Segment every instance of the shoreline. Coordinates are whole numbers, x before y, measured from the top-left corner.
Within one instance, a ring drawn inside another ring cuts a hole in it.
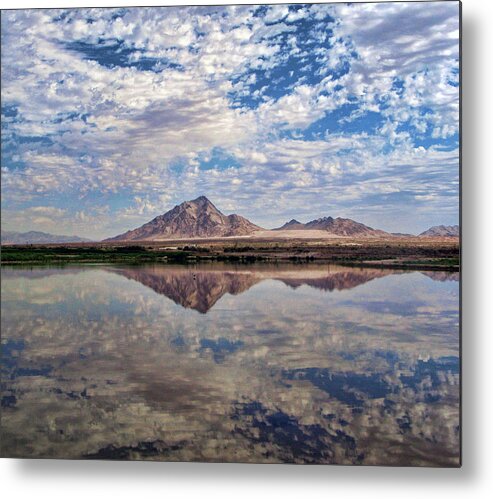
[[[422,271],[438,271],[454,273],[460,272],[460,266],[451,265],[427,264],[413,263],[387,264],[364,262],[346,262],[326,260],[320,260],[305,262],[296,262],[285,260],[262,260],[253,262],[231,261],[225,260],[217,261],[211,260],[207,261],[203,260],[196,260],[183,263],[160,261],[148,261],[140,262],[136,261],[130,262],[123,260],[116,260],[104,262],[93,260],[76,260],[69,262],[61,260],[43,261],[36,261],[15,261],[1,262],[0,268],[6,268],[10,266],[17,267],[39,267],[54,266],[61,268],[79,265],[118,265],[137,266],[149,264],[159,264],[164,266],[181,265],[185,267],[193,265],[196,263],[234,263],[240,265],[248,266],[252,264],[281,264],[296,263],[301,265],[320,264],[329,264],[358,269],[368,268],[372,269]]]
[[[1,265],[31,265],[110,264],[187,264],[220,262],[242,264],[263,263],[326,263],[350,267],[394,269],[399,270],[436,270],[456,272],[460,270],[460,248],[458,240],[431,239],[426,240],[396,238],[392,239],[339,239],[330,241],[270,240],[249,241],[241,240],[226,241],[210,240],[188,241],[184,244],[178,241],[169,241],[173,246],[160,242],[143,242],[132,244],[88,243],[29,245],[1,245]]]

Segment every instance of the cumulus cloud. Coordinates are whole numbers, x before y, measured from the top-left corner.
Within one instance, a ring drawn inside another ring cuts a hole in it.
[[[184,200],[205,193],[226,210],[239,211],[265,225],[275,225],[297,210],[308,215],[306,207],[312,205],[314,215],[359,215],[360,206],[369,203],[369,223],[381,222],[375,198],[371,204],[367,186],[391,182],[394,195],[379,199],[381,205],[406,212],[409,197],[422,204],[422,219],[400,230],[423,230],[431,219],[423,202],[433,203],[432,214],[442,213],[444,222],[457,222],[458,130],[458,2],[430,2],[425,5],[417,3],[252,6],[45,10],[8,11],[2,17],[2,157],[3,211],[11,213],[48,202],[71,213],[91,211],[95,206],[109,210],[108,217],[130,217],[136,225]],[[92,237],[110,236],[110,226],[99,225]],[[442,152],[447,159],[438,170],[432,165]],[[224,157],[214,165],[216,150],[224,151]],[[268,210],[255,211],[260,201]],[[405,155],[407,168],[398,166]],[[87,218],[85,234],[92,229]]]
[[[420,120],[419,109],[425,107],[431,111],[427,118],[437,136],[447,136],[458,132],[458,89],[456,83],[459,60],[459,2],[444,4],[437,2],[428,2],[425,7],[418,3],[390,3],[380,5],[375,3],[333,6],[340,19],[334,31],[334,37],[346,39],[358,55],[352,63],[352,67],[357,76],[348,82],[350,88],[357,95],[362,96],[366,105],[370,106],[384,97],[391,101],[384,114],[399,122],[411,119]],[[402,94],[393,89],[396,79],[402,82]]]

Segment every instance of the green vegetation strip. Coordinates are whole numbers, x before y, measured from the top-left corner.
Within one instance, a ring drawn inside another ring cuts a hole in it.
[[[174,263],[186,263],[196,261],[214,261],[248,263],[267,261],[288,261],[302,263],[313,261],[335,263],[343,265],[349,265],[394,268],[406,268],[458,270],[459,266],[459,258],[431,258],[423,256],[422,258],[385,255],[385,258],[367,254],[363,255],[348,255],[322,254],[317,256],[293,254],[299,252],[295,247],[290,252],[283,251],[281,255],[274,252],[266,254],[230,254],[222,252],[214,252],[207,248],[201,248],[185,246],[181,248],[165,249],[146,248],[142,246],[100,247],[67,247],[3,246],[1,250],[1,264],[99,263],[124,263],[133,264],[159,262]]]
[[[2,263],[34,263],[67,262],[145,262],[165,260],[176,261],[184,261],[190,256],[189,252],[176,250],[172,251],[149,251],[144,248],[136,246],[134,247],[131,246],[127,247],[98,248],[94,247],[75,248],[65,247],[48,247],[44,248],[30,247],[3,247],[1,251],[1,259]]]

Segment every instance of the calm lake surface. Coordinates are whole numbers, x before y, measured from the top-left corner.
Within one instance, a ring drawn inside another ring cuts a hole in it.
[[[212,264],[192,267],[155,266],[78,266],[61,268],[2,268],[1,295],[2,367],[2,456],[18,457],[84,458],[313,463],[455,466],[459,464],[460,440],[459,415],[459,274],[442,272],[407,272],[376,269],[356,269],[323,265],[287,265],[237,266]]]

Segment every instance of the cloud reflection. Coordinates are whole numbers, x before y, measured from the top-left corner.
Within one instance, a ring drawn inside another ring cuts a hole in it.
[[[457,465],[459,452],[458,283],[447,279],[433,280],[423,274],[296,265],[284,266],[183,268],[155,267],[106,269],[86,267],[77,272],[2,270],[2,456],[23,457],[91,457],[132,459],[365,464]],[[391,303],[385,311],[369,303]]]

